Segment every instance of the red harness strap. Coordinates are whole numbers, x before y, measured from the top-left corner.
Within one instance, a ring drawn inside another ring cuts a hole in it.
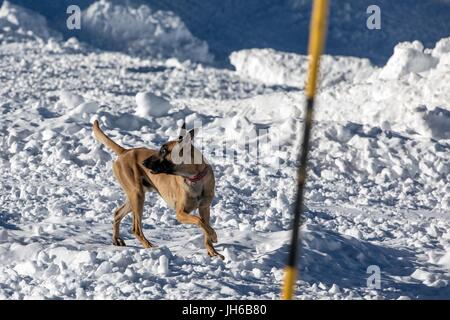
[[[204,170],[203,170],[198,174],[195,176],[190,178],[186,177],[185,178],[185,182],[188,184],[194,184],[199,181],[205,177],[208,171],[208,166],[206,166]]]

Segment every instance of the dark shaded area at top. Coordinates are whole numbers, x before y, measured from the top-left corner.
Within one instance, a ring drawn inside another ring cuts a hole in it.
[[[148,3],[152,9],[170,10],[180,16],[194,36],[206,41],[218,61],[226,63],[229,54],[233,51],[249,48],[272,48],[286,52],[306,53],[311,6],[312,0],[112,0],[111,2],[133,5]],[[450,1],[440,0],[379,0],[331,0],[327,46],[326,50],[328,54],[367,57],[375,64],[384,64],[391,55],[393,47],[399,42],[404,41],[421,40],[426,47],[434,47],[434,43],[441,38],[450,36]],[[67,37],[76,36],[76,32],[66,30],[65,23],[67,5],[78,4],[82,10],[95,0],[11,0],[11,2],[24,6],[40,13],[46,17],[51,27],[60,31]],[[367,6],[377,4],[381,9],[381,30],[370,30],[366,28]],[[95,39],[91,39],[91,44],[95,45]]]

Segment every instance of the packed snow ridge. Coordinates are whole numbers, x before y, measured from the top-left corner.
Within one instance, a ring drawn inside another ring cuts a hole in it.
[[[303,89],[307,73],[308,61],[308,56],[298,54],[281,52],[271,49],[248,49],[234,52],[230,56],[230,62],[241,76],[261,81],[271,85],[285,85]],[[339,82],[344,81],[354,82],[363,80],[369,77],[374,70],[368,59],[348,57],[340,57],[324,55],[321,60],[321,74],[326,76],[321,84],[322,86],[334,85]]]

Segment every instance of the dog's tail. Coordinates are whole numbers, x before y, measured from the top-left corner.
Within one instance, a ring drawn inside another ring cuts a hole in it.
[[[98,120],[95,120],[93,124],[93,130],[95,138],[100,142],[109,148],[117,154],[119,155],[126,151],[126,149],[116,143],[111,139],[100,129]]]

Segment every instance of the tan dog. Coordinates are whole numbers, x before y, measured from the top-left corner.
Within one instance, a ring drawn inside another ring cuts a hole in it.
[[[113,165],[113,172],[125,193],[127,198],[125,203],[115,211],[113,227],[113,244],[119,246],[125,246],[125,242],[120,237],[120,222],[128,213],[133,212],[133,223],[132,232],[145,248],[154,247],[144,236],[142,228],[142,220],[145,192],[152,190],[158,192],[168,205],[176,210],[176,217],[180,223],[195,224],[201,228],[204,233],[204,244],[210,256],[218,256],[223,259],[225,258],[215,250],[212,243],[218,242],[216,233],[210,225],[210,208],[214,195],[215,181],[213,171],[210,165],[206,163],[199,150],[194,147],[191,142],[195,133],[194,129],[186,133],[184,124],[179,138],[163,144],[159,150],[140,148],[125,149],[106,136],[100,128],[97,120],[93,125],[93,131],[96,139],[115,152],[119,156]],[[198,208],[200,217],[189,214]],[[178,161],[181,156],[185,160],[187,156],[190,161]]]

